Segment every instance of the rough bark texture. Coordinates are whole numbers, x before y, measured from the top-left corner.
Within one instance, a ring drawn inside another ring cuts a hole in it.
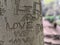
[[[42,27],[43,29],[42,25],[42,21],[41,12],[40,14],[41,10],[40,1],[38,0],[0,0],[0,45],[43,45],[43,31]]]

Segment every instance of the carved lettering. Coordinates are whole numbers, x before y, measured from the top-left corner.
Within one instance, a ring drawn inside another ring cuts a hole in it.
[[[18,23],[13,23],[13,25],[14,26],[10,27],[9,23],[6,23],[6,29],[9,29],[7,28],[12,29],[22,28],[20,29],[24,28],[25,24],[25,22],[22,26],[20,22]]]

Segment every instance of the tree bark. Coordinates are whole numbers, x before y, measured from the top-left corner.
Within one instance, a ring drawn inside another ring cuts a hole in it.
[[[43,28],[42,21],[42,17],[41,10],[42,12],[41,7],[41,0],[0,0],[1,2],[1,8],[0,6],[1,9],[0,14],[1,12],[0,19],[0,44],[3,45],[43,45]]]

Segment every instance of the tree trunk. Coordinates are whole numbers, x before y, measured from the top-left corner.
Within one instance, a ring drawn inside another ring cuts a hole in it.
[[[39,0],[0,0],[1,4],[0,5],[1,10],[0,11],[1,15],[0,13],[0,44],[3,45],[43,45],[43,31],[42,20],[41,7],[41,1]]]

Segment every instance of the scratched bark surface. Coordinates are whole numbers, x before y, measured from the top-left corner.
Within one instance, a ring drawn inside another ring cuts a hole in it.
[[[41,8],[40,1],[38,0],[0,0],[0,45],[43,45],[43,31],[42,27],[43,29],[42,25],[42,21],[41,12]]]

